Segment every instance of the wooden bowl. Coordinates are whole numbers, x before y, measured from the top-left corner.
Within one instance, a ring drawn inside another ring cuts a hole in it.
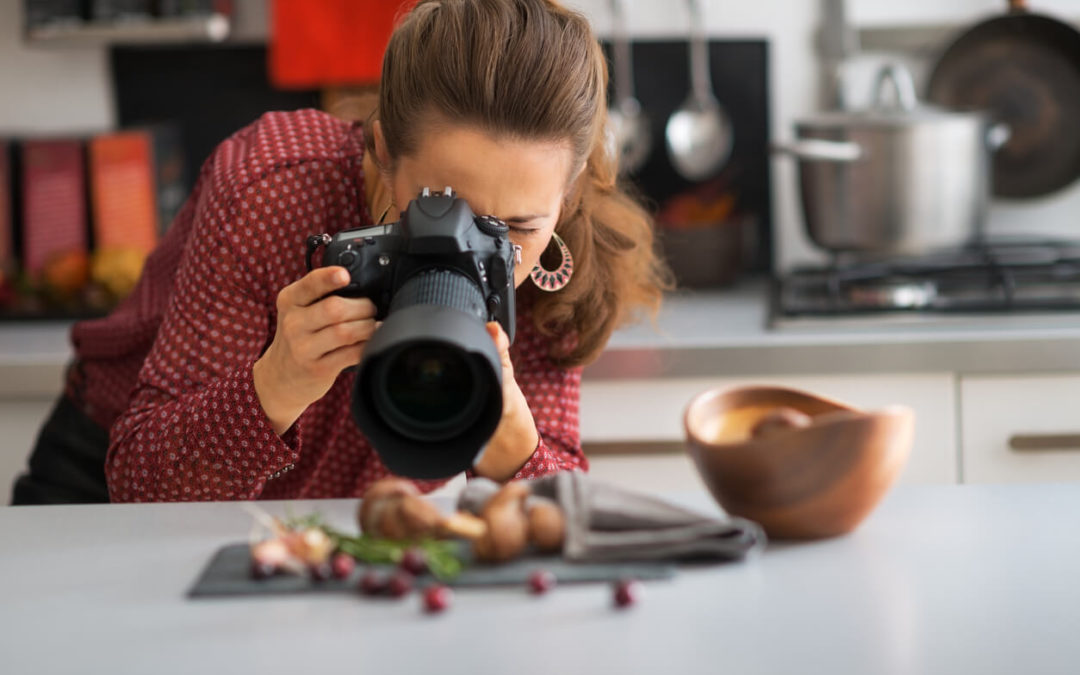
[[[810,539],[836,536],[850,532],[870,513],[899,475],[911,450],[915,414],[907,407],[898,406],[867,412],[796,389],[751,386],[727,390],[711,389],[696,396],[687,407],[684,419],[687,447],[702,478],[717,501],[727,512],[758,522],[771,537],[781,539]]]

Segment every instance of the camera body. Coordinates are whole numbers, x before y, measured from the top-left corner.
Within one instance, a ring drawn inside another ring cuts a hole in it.
[[[502,361],[485,323],[497,320],[513,342],[516,321],[514,271],[521,249],[508,241],[509,226],[493,216],[478,216],[449,187],[439,194],[425,188],[397,222],[308,237],[307,263],[310,270],[314,253],[324,245],[323,264],[343,266],[350,272],[350,283],[334,293],[348,297],[367,297],[373,301],[382,324],[365,345],[353,385],[351,410],[354,420],[392,474],[423,479],[448,478],[475,465],[502,418]]]
[[[432,270],[451,271],[471,280],[482,296],[482,306],[470,301],[463,309],[476,313],[487,321],[498,321],[513,343],[515,330],[514,267],[521,250],[508,240],[509,227],[502,221],[490,215],[477,216],[463,199],[456,197],[449,186],[441,193],[425,188],[408,206],[400,221],[379,225],[344,230],[334,235],[316,235],[308,239],[307,265],[310,271],[314,251],[324,244],[323,265],[337,265],[347,269],[351,277],[350,284],[334,293],[347,297],[367,297],[376,305],[378,320],[382,320],[390,313],[393,303],[404,304],[425,300],[412,295],[396,300],[397,295],[407,281]]]

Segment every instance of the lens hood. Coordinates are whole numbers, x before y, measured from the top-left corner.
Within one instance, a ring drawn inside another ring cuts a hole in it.
[[[473,314],[453,307],[434,304],[419,304],[392,311],[367,344],[355,378],[351,409],[354,419],[391,473],[421,479],[447,478],[472,467],[478,460],[501,418],[503,406],[501,360],[483,321]]]

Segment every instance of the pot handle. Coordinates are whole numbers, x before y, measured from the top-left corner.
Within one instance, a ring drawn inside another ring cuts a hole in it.
[[[801,160],[846,163],[857,161],[863,157],[863,150],[857,143],[816,139],[801,139],[788,142],[776,142],[771,145],[772,152],[780,154],[789,154]]]
[[[905,66],[899,63],[889,63],[882,66],[878,72],[874,87],[872,107],[879,110],[898,109],[902,111],[912,111],[918,106],[918,99],[911,73]],[[883,94],[887,82],[891,84],[895,94],[895,103],[890,107],[886,105]]]
[[[986,140],[987,145],[991,152],[996,152],[1010,140],[1011,136],[1011,127],[1002,121],[992,125],[987,129]]]

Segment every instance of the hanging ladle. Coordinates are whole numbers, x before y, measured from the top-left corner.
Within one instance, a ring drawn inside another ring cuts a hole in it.
[[[705,36],[701,0],[688,0],[691,20],[690,41],[690,56],[691,90],[687,99],[670,117],[666,126],[666,141],[670,161],[678,173],[688,180],[699,181],[714,176],[729,158],[732,144],[732,134],[730,121],[712,92],[708,47]]]
[[[614,21],[613,38],[613,55],[615,75],[614,88],[615,102],[609,111],[610,129],[609,143],[614,147],[608,148],[616,153],[620,173],[632,173],[644,164],[651,152],[652,140],[649,121],[634,93],[633,78],[632,51],[627,29],[625,0],[611,0],[611,7]]]

